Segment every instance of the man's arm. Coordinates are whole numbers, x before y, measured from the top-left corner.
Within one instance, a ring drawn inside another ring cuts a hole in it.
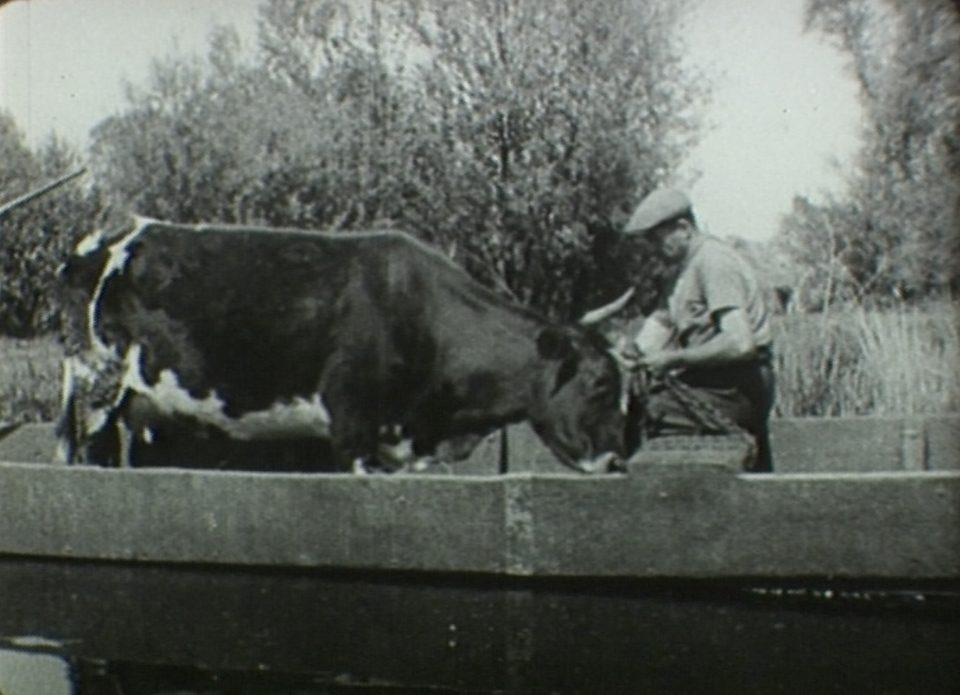
[[[643,357],[641,363],[656,372],[663,372],[676,368],[685,368],[719,366],[745,361],[755,357],[756,347],[747,315],[742,308],[734,307],[716,312],[715,319],[718,323],[719,331],[715,336],[703,344],[682,348],[657,351]]]

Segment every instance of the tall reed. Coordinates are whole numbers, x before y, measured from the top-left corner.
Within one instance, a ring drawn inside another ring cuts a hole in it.
[[[18,423],[51,420],[56,416],[60,397],[60,363],[63,351],[58,341],[51,337],[27,340],[0,337],[0,423]]]
[[[957,305],[943,304],[922,309],[903,307],[893,310],[873,310],[852,306],[817,314],[793,314],[777,317],[774,323],[778,392],[776,414],[786,416],[829,416],[913,414],[953,412],[960,410],[960,325]]]

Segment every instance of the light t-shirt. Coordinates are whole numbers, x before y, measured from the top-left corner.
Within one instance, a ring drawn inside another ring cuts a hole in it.
[[[656,324],[645,328],[637,339],[649,348],[654,339],[664,347],[683,347],[700,345],[710,340],[719,332],[718,313],[726,309],[741,308],[745,312],[757,346],[771,346],[771,334],[769,316],[764,295],[753,268],[729,245],[713,237],[697,235],[694,239],[684,268],[680,273],[668,301],[666,311],[657,311],[653,318]]]

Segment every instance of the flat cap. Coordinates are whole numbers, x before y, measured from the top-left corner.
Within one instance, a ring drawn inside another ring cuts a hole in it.
[[[671,188],[661,188],[653,191],[644,198],[634,211],[623,230],[623,234],[641,234],[663,223],[677,218],[691,211],[692,204],[688,196],[680,190]]]

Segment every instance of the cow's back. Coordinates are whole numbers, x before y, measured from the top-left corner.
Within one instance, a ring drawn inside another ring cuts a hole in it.
[[[131,409],[121,393],[134,393],[142,407],[120,415],[147,445],[168,431],[221,432],[228,438],[250,441],[263,437],[331,436],[336,449],[351,456],[363,455],[377,446],[378,429],[400,426],[426,449],[451,436],[480,433],[523,416],[529,403],[531,371],[538,368],[536,338],[543,322],[480,285],[440,252],[403,233],[391,231],[333,233],[278,229],[179,225],[148,221],[110,246],[94,289],[89,317],[94,351],[126,365],[116,407]]]
[[[175,369],[181,384],[197,396],[215,390],[235,413],[266,408],[279,399],[306,396],[315,390],[324,364],[341,344],[342,332],[352,308],[365,302],[360,285],[371,274],[365,270],[379,254],[376,234],[361,240],[329,233],[148,223],[114,250],[125,257],[112,275],[104,280],[98,297],[99,337],[122,356],[133,342],[144,346],[142,373],[147,383],[155,383],[165,369]]]

